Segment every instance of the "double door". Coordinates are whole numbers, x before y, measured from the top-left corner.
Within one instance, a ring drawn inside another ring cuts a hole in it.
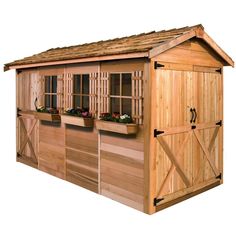
[[[221,178],[222,170],[222,142],[223,96],[222,75],[218,72],[180,71],[158,69],[155,73],[155,102],[154,135],[156,139],[155,146],[156,168],[156,195],[157,199],[163,199],[172,194],[206,183],[213,180]]]

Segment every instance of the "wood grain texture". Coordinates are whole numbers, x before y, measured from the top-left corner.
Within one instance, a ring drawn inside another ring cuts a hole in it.
[[[98,133],[92,128],[84,128],[70,125],[66,125],[65,137],[66,151],[66,179],[71,182],[90,190],[94,192],[98,193]]]
[[[208,185],[208,181],[217,181],[216,177],[221,173],[219,168],[218,163],[222,163],[222,144],[218,144],[222,141],[219,130],[223,129],[216,124],[223,119],[222,114],[222,74],[207,70],[193,71],[185,71],[160,69],[155,72],[155,78],[156,86],[154,91],[157,97],[156,104],[152,109],[154,109],[154,114],[152,123],[153,127],[165,132],[156,138],[159,142],[151,144],[157,159],[156,164],[156,174],[152,174],[156,177],[156,186],[157,196],[165,199],[164,203],[180,197],[177,193],[181,192],[183,195],[188,194],[197,186],[201,186],[203,188]],[[195,108],[197,116],[194,123],[191,123],[191,117],[190,108]],[[180,171],[174,168],[176,164],[172,161],[176,159]],[[153,213],[152,208],[148,213]],[[198,50],[205,50],[199,47]],[[181,149],[182,154],[178,155]],[[180,144],[185,143],[184,147]]]
[[[159,61],[173,63],[188,65],[200,66],[213,67],[222,67],[223,65],[222,59],[214,52],[211,48],[200,41],[193,40],[195,41],[192,42],[190,41],[191,46],[186,46],[187,43],[185,41],[183,44],[168,50],[161,54],[155,58]]]
[[[101,194],[108,197],[127,205],[135,208],[142,211],[144,210],[144,148],[142,135],[138,137],[128,137],[123,135],[115,134],[111,134],[101,133],[100,143],[100,164]]]
[[[64,128],[63,124],[55,124],[51,122],[45,122],[47,121],[43,122],[39,122],[39,169],[43,171],[63,179],[65,179],[65,149]]]

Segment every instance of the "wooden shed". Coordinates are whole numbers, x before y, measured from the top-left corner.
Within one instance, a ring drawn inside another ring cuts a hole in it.
[[[133,36],[63,48],[55,48],[5,65],[4,70],[16,69],[17,107],[17,161],[21,162],[115,200],[149,214],[153,213],[223,183],[223,66],[235,66],[233,61],[207,34],[201,24],[196,26],[140,34]]]

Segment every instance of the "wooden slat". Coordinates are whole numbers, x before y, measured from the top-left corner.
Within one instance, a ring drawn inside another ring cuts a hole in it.
[[[200,136],[199,131],[195,130],[194,131],[195,137],[196,137],[201,147],[205,154],[206,158],[210,165],[216,177],[217,176],[219,175],[219,171],[218,170],[215,166],[215,165],[212,160],[210,156],[210,154],[208,150],[205,146],[204,142],[203,142],[201,137]]]
[[[174,164],[173,163],[172,161],[171,167],[168,173],[167,174],[167,175],[162,184],[157,195],[157,199],[158,198],[163,194],[163,190],[166,184],[170,181],[170,177],[171,177],[173,173],[176,168]],[[185,147],[186,149],[186,145],[189,140],[190,134],[189,132],[185,137],[184,141],[183,142],[180,147],[176,156],[176,160],[180,160],[179,159],[183,153],[184,149]]]
[[[190,185],[190,181],[187,178],[183,171],[182,170],[182,169],[176,160],[176,158],[173,154],[168,145],[163,138],[164,137],[158,137],[157,139],[161,145],[165,152],[168,156],[170,160],[175,166],[176,170],[180,176],[187,187],[191,186]]]

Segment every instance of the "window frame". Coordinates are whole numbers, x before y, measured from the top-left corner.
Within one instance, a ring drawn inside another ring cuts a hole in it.
[[[45,82],[44,89],[44,104],[45,108],[53,108],[57,109],[57,100],[58,92],[57,94],[58,84],[58,75],[54,75],[56,74],[52,75],[45,75],[44,78]],[[56,81],[56,92],[53,92],[54,88],[53,83],[53,77],[55,77]],[[53,99],[54,95],[56,98],[56,105],[54,108],[53,104],[54,106],[53,102],[54,103]],[[45,105],[47,104],[47,98],[45,97],[49,96],[49,106]],[[47,81],[46,83],[47,79],[50,79],[49,84],[49,89],[47,89],[48,84]],[[47,92],[48,91],[50,92]]]
[[[132,93],[132,89],[133,91],[132,84],[132,72],[125,72],[121,71],[123,72],[110,72],[109,79],[109,89],[110,93],[109,94],[110,99],[110,104],[109,108],[111,113],[112,113],[112,101],[111,103],[112,98],[118,98],[119,100],[119,111],[120,115],[126,114],[123,111],[122,107],[123,105],[123,99],[130,99],[131,101],[131,106],[130,108],[131,114],[129,114],[131,117],[133,112],[132,107],[132,98],[133,100]],[[130,76],[130,80],[131,84],[130,85],[131,89],[130,94],[132,95],[128,96],[123,96],[122,93],[123,93],[122,88],[122,75],[125,74],[129,74]],[[111,88],[112,84],[111,82],[112,78],[111,78],[115,73],[115,75],[119,74],[119,78],[120,82],[119,84],[120,88],[119,91],[119,95],[112,95],[111,92]]]
[[[77,95],[80,99],[79,106],[80,108],[84,108],[83,105],[83,97],[88,97],[88,101],[90,100],[90,74],[88,73],[76,73],[72,75],[73,92],[71,95],[72,95],[72,107],[75,108],[76,108],[75,105],[75,99]],[[88,93],[86,94],[83,93],[83,75],[87,75],[88,77]],[[79,93],[75,93],[75,78],[76,80],[75,76],[81,76],[79,77],[80,83],[80,89]],[[88,104],[88,110],[90,110],[90,106],[89,101]]]

